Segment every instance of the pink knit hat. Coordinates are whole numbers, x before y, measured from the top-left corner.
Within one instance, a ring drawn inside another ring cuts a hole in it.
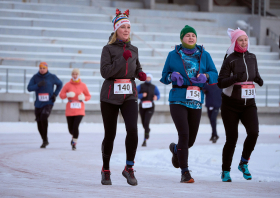
[[[248,37],[245,31],[244,31],[240,29],[239,28],[235,30],[228,28],[227,32],[231,40],[231,44],[226,53],[229,55],[230,54],[234,52],[235,45],[236,41],[238,38],[239,37],[244,35]],[[248,39],[248,46],[247,50],[249,50],[250,43]]]

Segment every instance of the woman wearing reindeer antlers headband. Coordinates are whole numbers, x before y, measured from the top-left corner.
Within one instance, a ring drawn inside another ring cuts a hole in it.
[[[238,137],[238,124],[240,120],[246,129],[247,135],[244,145],[240,163],[238,169],[243,173],[243,177],[247,180],[251,180],[252,177],[248,169],[248,161],[257,141],[259,130],[259,126],[256,103],[255,102],[255,87],[254,82],[261,86],[263,85],[263,81],[259,74],[256,57],[255,55],[249,52],[249,39],[246,33],[239,29],[233,30],[228,28],[228,34],[231,40],[231,45],[227,51],[228,58],[225,58],[218,77],[218,86],[223,89],[222,97],[221,114],[225,129],[226,135],[226,142],[223,149],[222,180],[224,182],[231,182],[230,172],[231,168],[232,159],[237,141]]]
[[[126,164],[122,174],[127,179],[127,183],[134,186],[137,185],[137,181],[134,175],[134,171],[132,167],[134,166],[134,160],[138,143],[138,131],[137,127],[138,111],[138,100],[135,78],[137,78],[142,81],[146,81],[146,75],[142,70],[138,57],[138,48],[132,45],[130,41],[130,29],[131,25],[129,19],[129,10],[126,10],[123,14],[118,8],[116,11],[116,17],[112,20],[114,31],[109,39],[109,43],[105,46],[103,48],[101,56],[100,71],[102,76],[105,80],[102,86],[100,97],[101,105],[101,110],[105,132],[104,139],[102,143],[102,149],[103,165],[101,173],[102,177],[101,182],[104,185],[112,185],[110,174],[111,174],[109,164],[116,134],[117,123],[119,111],[120,110],[125,123],[127,134],[125,143],[126,149]]]

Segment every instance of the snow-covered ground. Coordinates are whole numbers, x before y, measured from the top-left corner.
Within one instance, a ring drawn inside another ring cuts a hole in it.
[[[180,170],[173,167],[171,163],[171,154],[168,148],[169,144],[178,140],[174,124],[157,124],[151,125],[151,135],[147,147],[141,147],[143,136],[143,128],[139,124],[139,145],[135,161],[136,178],[138,179],[138,187],[129,186],[121,173],[125,164],[125,124],[119,124],[111,160],[112,186],[102,186],[100,182],[100,172],[102,165],[100,146],[102,141],[104,128],[102,124],[95,124],[83,123],[80,127],[80,135],[76,151],[71,150],[70,141],[71,137],[68,133],[66,124],[50,123],[49,128],[49,139],[50,145],[45,149],[40,149],[41,140],[35,123],[0,123],[0,197],[26,197],[30,198],[37,197],[280,197],[280,126],[272,126],[264,125],[260,126],[260,135],[256,146],[249,163],[249,169],[253,177],[251,181],[244,180],[237,168],[239,162],[246,133],[244,127],[240,126],[239,140],[236,148],[231,171],[233,183],[222,183],[220,177],[223,145],[225,141],[223,125],[218,125],[218,131],[220,138],[215,145],[209,141],[211,128],[209,124],[201,125],[199,131],[195,145],[190,149],[189,164],[195,183],[191,184],[180,184]]]

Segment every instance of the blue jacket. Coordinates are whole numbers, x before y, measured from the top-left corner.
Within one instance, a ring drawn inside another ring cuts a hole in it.
[[[137,86],[138,98],[138,99],[142,99],[143,97],[143,93],[141,93],[141,84]],[[160,98],[160,93],[158,88],[157,87],[156,85],[155,87],[154,91],[154,95],[158,96],[157,97],[157,100],[161,99]]]
[[[29,92],[34,91],[36,92],[36,96],[35,105],[36,108],[41,108],[45,106],[50,104],[52,105],[54,104],[50,98],[51,98],[53,94],[57,96],[62,88],[63,83],[62,82],[61,80],[57,78],[57,76],[48,72],[44,75],[43,75],[38,72],[37,74],[36,74],[31,78],[27,88]],[[47,93],[49,96],[49,101],[43,102],[39,101],[38,96],[39,93]],[[44,80],[46,82],[45,86],[39,87],[38,88],[38,83]],[[54,93],[54,85],[56,85],[56,89]]]
[[[206,105],[204,106],[209,107],[213,107],[218,108],[221,106],[222,98],[221,96],[222,92],[222,88],[221,90],[217,85],[217,84],[211,86],[206,84],[204,88],[204,92],[206,96]]]
[[[203,88],[205,84],[203,83],[192,83],[186,73],[185,67],[179,51],[182,47],[182,45],[177,45],[174,50],[169,53],[164,66],[162,73],[162,77],[159,81],[166,85],[170,84],[169,78],[169,74],[173,72],[178,72],[182,75],[184,80],[184,84],[182,85],[186,85],[197,86]],[[198,73],[207,73],[209,76],[208,82],[211,86],[213,84],[217,84],[218,74],[218,73],[211,57],[209,53],[203,49],[203,47],[199,45],[195,46],[201,51],[201,54],[199,64],[199,69]],[[186,89],[184,88],[173,88],[170,90],[169,97],[169,101],[187,101],[186,96]],[[205,102],[204,101],[204,94],[202,90],[201,92],[201,103]],[[177,85],[177,81],[172,81],[172,85]]]

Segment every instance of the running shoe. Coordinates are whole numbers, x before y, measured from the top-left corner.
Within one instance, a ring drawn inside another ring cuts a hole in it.
[[[194,179],[191,177],[190,172],[191,171],[186,171],[182,174],[180,183],[194,183]]]
[[[111,176],[110,170],[103,170],[103,166],[102,168],[101,173],[102,178],[101,179],[101,184],[104,185],[112,185],[111,179],[110,178],[110,174]]]
[[[252,177],[248,169],[248,164],[239,164],[238,169],[243,173],[243,177],[247,180],[251,180],[252,178]]]
[[[230,171],[223,171],[221,177],[222,181],[225,182],[232,182],[230,175]]]
[[[135,177],[133,168],[127,168],[127,167],[126,165],[122,173],[122,175],[127,179],[127,183],[133,186],[135,186],[139,183],[137,183],[137,179]]]
[[[177,145],[175,143],[171,143],[169,147],[170,150],[173,155],[172,158],[172,163],[175,168],[179,168],[179,162],[177,154],[175,154],[174,150]]]

